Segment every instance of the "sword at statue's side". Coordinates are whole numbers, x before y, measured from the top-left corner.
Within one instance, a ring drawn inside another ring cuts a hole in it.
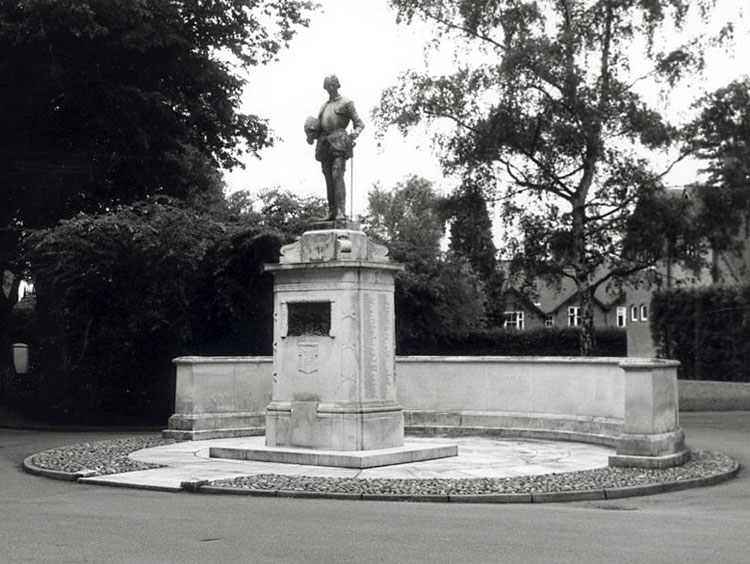
[[[354,220],[353,208],[354,200],[354,144],[352,150],[351,162],[350,181],[350,219]]]

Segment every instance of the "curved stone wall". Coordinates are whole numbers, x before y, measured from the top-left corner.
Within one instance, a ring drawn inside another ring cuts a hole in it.
[[[536,357],[397,357],[396,362],[396,381],[398,400],[403,408],[406,431],[425,434],[447,433],[486,434],[563,439],[604,444],[617,447],[611,464],[654,466],[670,466],[685,460],[684,436],[679,428],[676,362],[649,359]],[[176,413],[170,418],[168,436],[190,439],[261,434],[264,411],[269,400],[272,380],[271,358],[222,357],[218,358],[182,357],[177,360]]]
[[[446,432],[451,431],[499,433],[554,438],[566,438],[611,445],[621,432],[624,418],[624,372],[620,366],[622,358],[504,357],[398,357],[397,362],[397,385],[400,402],[405,411],[407,430],[411,432]]]

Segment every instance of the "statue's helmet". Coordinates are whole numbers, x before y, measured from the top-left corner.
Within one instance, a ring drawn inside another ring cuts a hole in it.
[[[310,116],[305,119],[304,125],[304,130],[306,135],[316,137],[320,132],[320,120],[316,117]]]
[[[335,74],[332,74],[325,77],[323,87],[325,89],[327,89],[330,84],[336,88],[340,88],[340,82],[338,78]]]

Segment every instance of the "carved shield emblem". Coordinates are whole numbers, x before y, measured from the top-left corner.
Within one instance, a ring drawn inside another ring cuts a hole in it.
[[[318,371],[318,344],[300,344],[298,347],[298,372],[305,374],[311,374]]]

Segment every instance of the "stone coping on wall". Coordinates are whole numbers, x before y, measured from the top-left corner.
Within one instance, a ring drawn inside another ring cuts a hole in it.
[[[251,364],[272,363],[273,357],[259,356],[183,356],[173,359],[173,364]]]
[[[636,366],[640,368],[670,368],[679,366],[679,362],[674,360],[643,358],[611,357],[584,357],[562,356],[494,356],[490,355],[482,356],[459,356],[410,355],[396,357],[398,363],[481,363],[485,362],[517,364],[531,363],[538,364],[576,364],[597,365],[602,364],[624,366]]]
[[[467,363],[492,362],[511,363],[526,363],[595,364],[635,365],[646,368],[673,367],[679,366],[679,361],[660,359],[616,357],[583,357],[541,356],[496,356],[492,355],[476,356],[459,356],[413,355],[402,356],[396,356],[397,362],[409,363],[424,362]],[[173,364],[182,364],[261,363],[269,363],[274,359],[269,356],[201,356],[189,355],[173,358]]]

